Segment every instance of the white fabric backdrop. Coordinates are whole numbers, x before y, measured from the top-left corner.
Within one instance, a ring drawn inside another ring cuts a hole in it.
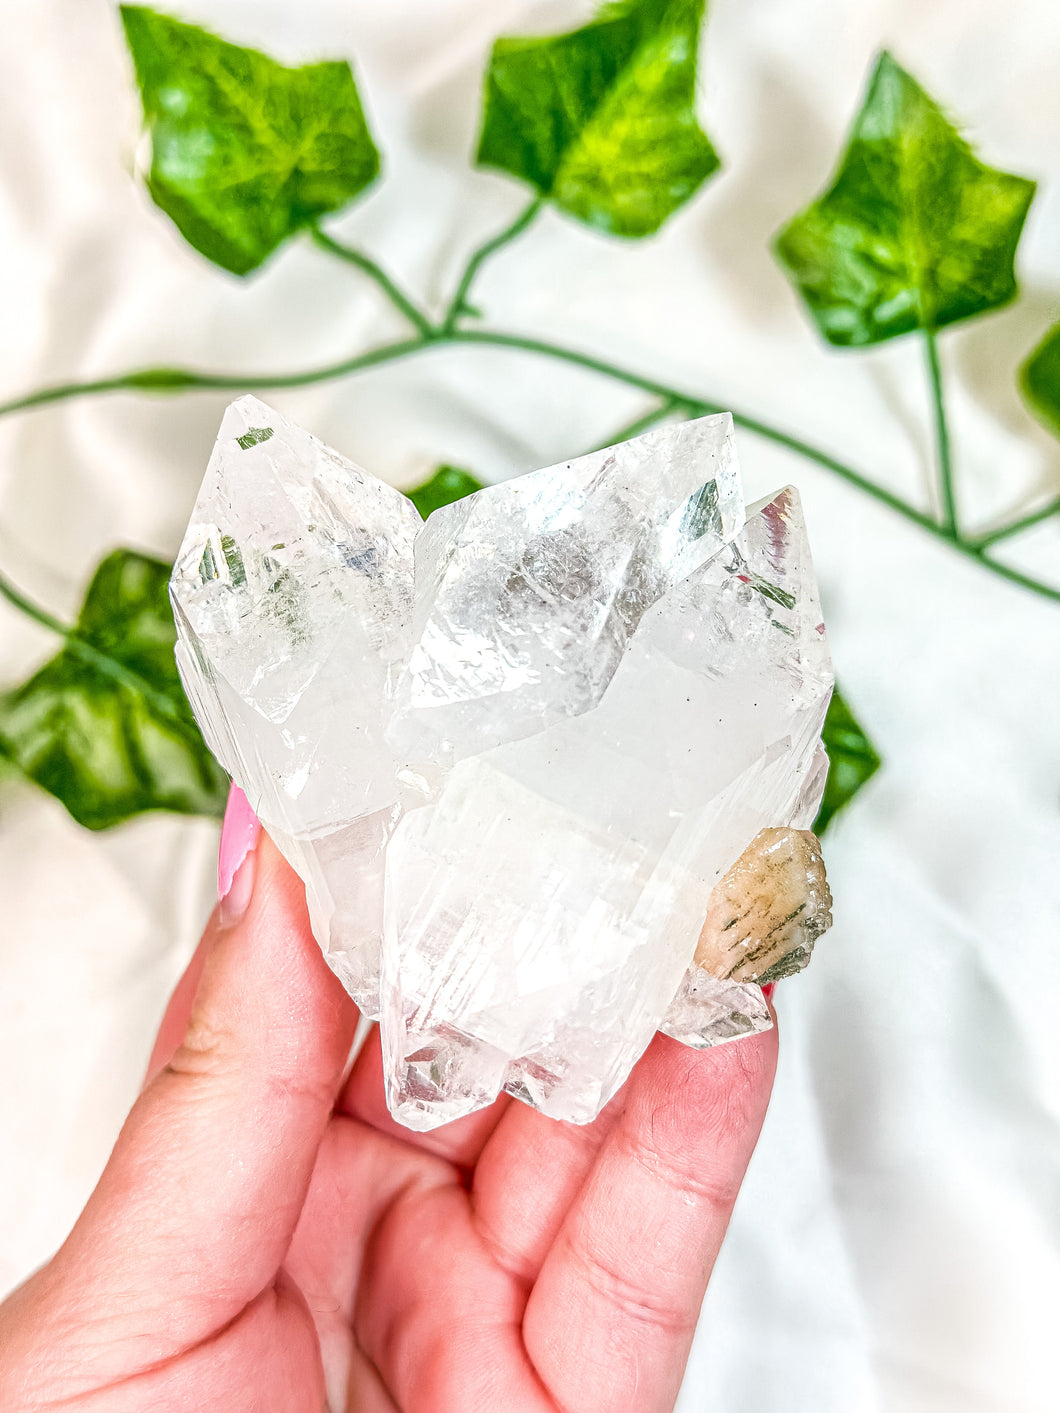
[[[779,988],[784,1053],[775,1101],[707,1301],[680,1408],[735,1413],[1031,1413],[1055,1407],[1053,1354],[1060,1297],[1060,1050],[1054,1018],[1059,997],[1060,610],[988,575],[816,469],[746,435],[740,449],[751,496],[793,479],[804,493],[838,673],[887,764],[827,839],[838,922],[807,976]],[[497,323],[561,338],[761,414],[844,455],[909,495],[924,495],[929,404],[915,341],[844,356],[821,346],[768,253],[768,238],[827,178],[875,49],[884,43],[963,119],[987,160],[1043,179],[1021,256],[1024,300],[943,342],[965,514],[984,523],[1059,483],[1060,447],[1032,423],[1014,392],[1014,368],[1060,309],[1060,11],[1051,0],[1021,0],[1018,22],[987,0],[715,0],[704,51],[702,112],[726,168],[651,244],[611,244],[553,215],[488,271],[479,293]],[[113,9],[105,0],[8,0],[0,60],[0,389],[160,362],[265,369],[320,363],[398,331],[373,289],[306,244],[295,244],[253,280],[235,281],[196,258],[132,180],[138,113]],[[216,832],[209,823],[158,817],[92,836],[31,787],[6,784],[0,797],[0,1290],[14,1285],[60,1241],[94,1182],[138,1083],[155,1025],[209,905]],[[171,0],[170,9],[291,61],[351,53],[388,172],[380,187],[336,227],[428,300],[440,299],[472,246],[519,210],[523,192],[468,165],[485,54],[496,33],[561,29],[588,13],[581,0]],[[118,396],[34,413],[0,424],[0,564],[43,604],[72,614],[92,565],[116,542],[174,552],[226,398],[201,394],[170,400]],[[640,404],[603,381],[521,356],[451,350],[344,383],[274,395],[276,405],[377,473],[409,485],[445,459],[497,478],[557,460],[604,437]],[[4,680],[14,682],[53,649],[45,634],[0,605]],[[1055,524],[1025,537],[1021,560],[1044,573],[1060,546]]]

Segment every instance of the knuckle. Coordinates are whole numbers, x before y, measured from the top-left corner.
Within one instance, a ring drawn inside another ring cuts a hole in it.
[[[590,1245],[583,1245],[575,1249],[575,1256],[583,1272],[587,1286],[604,1300],[623,1322],[671,1336],[688,1336],[696,1325],[696,1314],[663,1290],[650,1288],[632,1279],[621,1269],[620,1265],[603,1251]]]
[[[735,1200],[742,1174],[732,1172],[724,1165],[715,1164],[701,1144],[692,1145],[691,1150],[675,1150],[670,1145],[657,1142],[653,1133],[640,1137],[631,1134],[625,1141],[626,1157],[647,1173],[651,1179],[684,1199],[715,1209],[729,1209]]]
[[[217,1023],[208,1015],[201,1012],[192,1016],[183,1039],[166,1067],[167,1072],[191,1078],[207,1078],[225,1075],[235,1068],[238,1060],[239,1048],[235,1035],[230,1029]]]

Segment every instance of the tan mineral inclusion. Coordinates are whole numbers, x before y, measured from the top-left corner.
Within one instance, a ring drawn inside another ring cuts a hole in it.
[[[815,942],[831,925],[831,894],[828,886],[819,842],[812,831],[770,827],[761,831],[711,892],[706,920],[696,947],[695,964],[722,980],[769,982],[797,973],[808,963]]]
[[[622,1083],[657,1029],[699,1048],[772,1024],[758,981],[802,965],[827,916],[827,887],[807,831],[817,812],[828,765],[819,741],[833,677],[797,493],[790,487],[745,509],[728,414],[680,424],[483,490],[420,521],[409,500],[249,396],[229,407],[172,576],[179,669],[206,739],[305,883],[313,930],[330,965],[367,1015],[380,1019],[389,1106],[401,1123],[423,1130],[478,1109],[505,1091],[557,1118],[588,1123]]]

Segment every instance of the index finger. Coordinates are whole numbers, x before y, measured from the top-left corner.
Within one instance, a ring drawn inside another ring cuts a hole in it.
[[[658,1034],[630,1078],[625,1110],[606,1142],[543,1264],[527,1307],[523,1327],[527,1350],[544,1383],[561,1407],[576,1407],[582,1413],[635,1407],[639,1413],[660,1413],[674,1406],[705,1289],[766,1112],[776,1063],[776,1030],[699,1053]]]

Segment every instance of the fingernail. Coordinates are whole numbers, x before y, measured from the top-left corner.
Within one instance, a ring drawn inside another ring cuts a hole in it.
[[[234,783],[230,791],[222,827],[218,859],[218,895],[220,902],[220,919],[222,926],[233,926],[245,914],[253,892],[255,868],[254,852],[261,827],[243,792]]]
[[[776,983],[774,982],[764,984],[761,988],[763,994],[767,999],[771,999]]]

